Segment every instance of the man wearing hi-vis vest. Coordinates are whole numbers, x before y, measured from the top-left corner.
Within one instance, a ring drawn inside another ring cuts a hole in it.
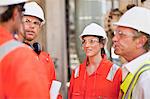
[[[113,24],[117,27],[116,28],[114,32],[113,42],[114,52],[119,55],[123,56],[127,61],[127,63],[123,64],[122,68],[123,72],[123,83],[121,84],[120,99],[150,99],[150,50],[149,52],[150,46],[150,10],[142,7],[134,7],[132,8],[126,12],[124,14],[120,19],[118,22],[117,22]]]
[[[19,31],[19,27],[22,26],[22,17],[24,9],[24,4],[29,0],[0,0],[0,99],[48,99],[50,98],[49,91],[49,82],[44,65],[40,62],[36,53],[28,46],[22,43],[15,40],[13,36],[13,35]]]

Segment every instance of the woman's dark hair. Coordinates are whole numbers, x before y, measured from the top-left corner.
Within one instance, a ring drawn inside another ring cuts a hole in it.
[[[106,39],[105,39],[101,36],[95,36],[99,38],[99,42],[103,44],[103,47],[105,45],[106,41]],[[104,47],[101,49],[101,55],[106,54],[105,51]]]

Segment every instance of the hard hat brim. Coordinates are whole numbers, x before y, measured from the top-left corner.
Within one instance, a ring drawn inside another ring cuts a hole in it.
[[[32,16],[37,18],[41,20],[42,20],[42,24],[45,24],[45,20],[41,18],[40,18],[36,15],[30,13],[28,14],[29,13],[24,13],[24,16]]]
[[[8,2],[8,0],[4,1],[6,2],[0,2],[0,6],[5,6],[17,4],[27,2],[30,0],[17,0],[13,1],[13,0]]]
[[[117,22],[112,24],[115,26],[119,26],[126,27],[138,30],[137,28],[131,25],[123,23]]]

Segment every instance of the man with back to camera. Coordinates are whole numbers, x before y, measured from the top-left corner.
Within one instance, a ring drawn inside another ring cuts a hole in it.
[[[10,0],[12,1],[5,0],[1,0],[0,3],[0,99],[49,99],[49,90],[48,85],[49,83],[48,78],[46,74],[47,71],[45,69],[43,65],[39,60],[36,55],[31,48],[22,43],[15,40],[13,36],[13,35],[19,31],[19,27],[22,25],[22,11],[24,11],[24,5],[27,0]]]

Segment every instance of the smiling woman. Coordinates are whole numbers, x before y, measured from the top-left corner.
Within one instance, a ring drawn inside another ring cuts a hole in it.
[[[116,65],[115,65],[108,60],[107,60],[106,56],[102,51],[104,48],[106,38],[107,40],[106,33],[102,27],[95,23],[91,23],[90,25],[87,25],[80,36],[81,42],[82,40],[82,46],[86,55],[86,58],[82,64],[75,69],[75,71],[73,71],[70,82],[69,92],[68,99],[96,99],[101,98],[114,99],[118,99],[120,86],[122,78],[120,77],[122,77],[121,73],[122,73],[120,68]]]

